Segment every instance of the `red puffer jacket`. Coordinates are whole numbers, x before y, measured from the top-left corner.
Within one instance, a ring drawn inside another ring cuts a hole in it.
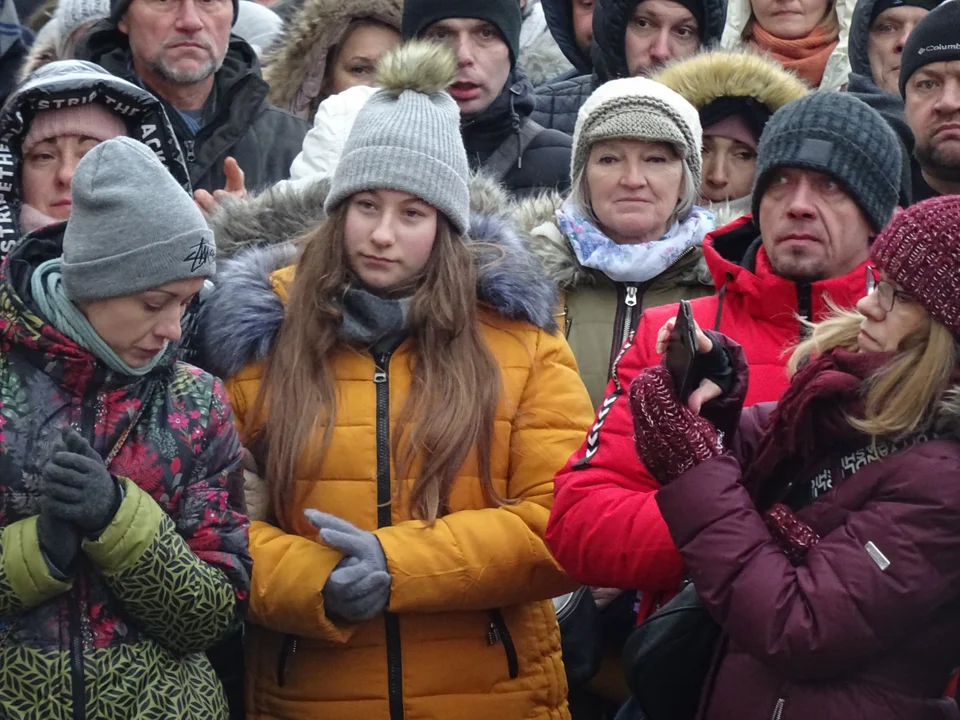
[[[595,586],[641,590],[640,621],[676,591],[684,575],[684,565],[653,499],[659,485],[638,460],[633,441],[633,424],[626,391],[639,372],[661,361],[654,351],[656,334],[666,320],[676,315],[676,304],[646,310],[632,339],[628,340],[615,363],[606,396],[584,444],[555,478],[555,498],[546,536],[552,551],[563,567],[580,582]],[[789,385],[785,367],[789,348],[799,341],[801,327],[797,315],[817,320],[828,314],[827,297],[841,307],[852,307],[866,292],[866,262],[845,276],[809,284],[794,283],[774,274],[759,241],[759,231],[748,216],[706,236],[704,254],[720,293],[692,301],[693,315],[702,327],[716,329],[742,344],[752,373],[745,405],[777,400]]]

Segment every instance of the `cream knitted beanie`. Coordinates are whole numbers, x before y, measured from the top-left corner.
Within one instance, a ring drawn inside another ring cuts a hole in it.
[[[590,96],[579,112],[574,134],[570,176],[575,179],[585,166],[592,145],[598,141],[612,139],[630,139],[669,143],[673,145],[690,170],[698,189],[701,183],[702,163],[702,130],[697,110],[679,94],[659,83],[646,78],[634,77],[613,80],[602,85]]]

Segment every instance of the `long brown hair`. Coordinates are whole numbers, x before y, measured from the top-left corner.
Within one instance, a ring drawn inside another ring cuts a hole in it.
[[[393,432],[392,453],[395,460],[397,486],[394,496],[399,497],[402,481],[418,459],[421,465],[409,494],[409,515],[430,523],[445,512],[450,490],[470,450],[475,447],[482,491],[487,501],[497,505],[507,502],[493,488],[490,461],[495,416],[501,387],[500,369],[482,337],[477,315],[477,273],[473,245],[464,243],[444,216],[439,214],[436,241],[410,301],[409,326],[412,359],[410,391]],[[343,250],[348,199],[304,239],[304,247],[290,291],[283,324],[266,363],[265,373],[253,409],[253,417],[265,419],[254,442],[271,492],[274,514],[283,524],[296,478],[308,456],[319,468],[333,437],[337,408],[337,387],[333,370],[337,354],[348,349],[337,338],[342,316],[339,300],[353,281]],[[319,454],[309,445],[322,427]]]
[[[942,323],[931,317],[903,341],[900,352],[893,360],[867,381],[865,388],[865,410],[863,418],[850,418],[851,426],[872,437],[900,438],[928,427],[947,396],[958,360],[956,345],[951,333]],[[787,365],[791,373],[813,356],[822,354],[839,347],[855,352],[863,316],[856,311],[842,310],[832,306],[832,313],[828,318],[812,326],[812,335],[797,346]]]

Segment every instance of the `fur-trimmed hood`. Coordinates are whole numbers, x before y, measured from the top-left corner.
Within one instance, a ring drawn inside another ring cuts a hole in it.
[[[795,75],[773,60],[746,49],[736,50],[708,50],[671,64],[651,78],[665,85],[678,93],[699,111],[718,99],[726,97],[752,98],[767,108],[771,115],[788,103],[809,93],[809,88]]]
[[[53,18],[41,29],[22,64],[18,73],[18,83],[22,83],[35,72],[49,63],[60,60],[60,24],[58,18]]]
[[[520,52],[518,64],[529,81],[536,87],[571,71],[573,66],[555,40],[545,15],[545,10],[541,3],[531,1],[527,7],[521,31],[520,42]]]
[[[526,245],[528,251],[538,259],[548,277],[563,291],[573,290],[596,283],[598,272],[580,264],[567,237],[560,230],[555,212],[562,206],[565,198],[555,191],[549,191],[521,201],[511,209],[510,219],[519,232],[520,237]],[[684,285],[711,285],[713,280],[701,253],[696,263],[683,270],[677,278],[677,283]]]
[[[246,247],[243,251],[220,263],[214,290],[204,298],[199,321],[201,336],[210,371],[223,378],[232,377],[248,364],[265,358],[279,331],[284,315],[283,301],[275,292],[270,279],[271,273],[294,262],[299,250],[289,239],[298,237],[315,224],[297,229],[295,220],[286,227],[295,230],[291,235],[274,237],[272,242],[255,241],[250,233],[230,236],[235,248]],[[478,280],[478,300],[505,318],[523,321],[550,332],[557,329],[554,313],[558,302],[557,290],[538,260],[512,227],[508,219],[509,208],[506,193],[489,179],[480,177],[471,182],[472,211],[469,235],[464,241],[479,244],[475,255],[480,272]],[[250,206],[229,219],[230,228],[237,231],[246,217],[256,229],[279,228],[275,223],[282,207],[300,208],[302,221],[306,219],[308,205],[322,209],[322,186],[316,185],[302,191],[290,191],[271,208],[267,208],[266,193],[253,201],[262,203],[259,212],[250,212]],[[222,220],[218,230],[222,233],[225,224]],[[218,236],[218,251],[223,239]]]
[[[263,58],[263,76],[270,86],[269,100],[276,106],[308,121],[312,120],[320,103],[326,97],[323,88],[330,51],[341,42],[352,21],[363,19],[373,19],[400,30],[402,11],[402,0],[308,0],[290,21],[284,35]]]

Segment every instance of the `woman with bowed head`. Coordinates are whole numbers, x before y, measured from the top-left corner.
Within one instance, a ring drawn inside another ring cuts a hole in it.
[[[855,307],[816,324],[791,357],[792,384],[779,402],[741,410],[747,375],[741,350],[723,335],[698,332],[701,363],[707,377],[687,403],[680,401],[664,365],[644,371],[631,385],[637,448],[645,467],[664,485],[656,499],[703,603],[726,635],[700,715],[707,720],[730,718],[925,720],[958,718],[956,702],[941,696],[960,659],[960,381],[957,338],[960,334],[960,261],[956,252],[960,197],[929,200],[898,214],[872,245],[872,291]],[[662,351],[670,331],[669,323],[657,340]]]
[[[572,587],[542,539],[552,502],[552,477],[580,443],[593,412],[569,349],[552,317],[557,295],[539,267],[501,220],[484,244],[469,237],[484,231],[469,217],[468,170],[456,102],[444,91],[456,76],[456,61],[446,48],[431,43],[412,43],[383,58],[376,92],[359,113],[326,197],[327,220],[307,235],[294,265],[269,273],[280,249],[254,250],[231,260],[203,311],[206,342],[222,365],[242,432],[271,493],[269,520],[251,524],[254,566],[247,654],[247,713],[251,717],[339,720],[425,717],[558,719],[569,717],[557,625],[550,598]]]
[[[226,719],[224,690],[203,652],[239,626],[249,589],[248,521],[242,510],[242,449],[221,381],[176,359],[182,313],[216,266],[212,235],[195,204],[147,146],[123,136],[96,145],[78,162],[72,185],[72,210],[69,221],[27,236],[7,255],[0,278],[0,713],[3,717],[182,718],[193,720]]]
[[[619,351],[647,308],[711,294],[715,291],[700,248],[706,234],[714,228],[712,216],[696,205],[701,181],[701,126],[696,110],[676,92],[646,78],[630,78],[610,81],[594,92],[579,113],[574,138],[571,173],[572,189],[567,198],[552,192],[523,202],[516,210],[517,222],[525,231],[529,249],[538,256],[563,295],[561,308],[564,329],[595,408],[600,406]]]

